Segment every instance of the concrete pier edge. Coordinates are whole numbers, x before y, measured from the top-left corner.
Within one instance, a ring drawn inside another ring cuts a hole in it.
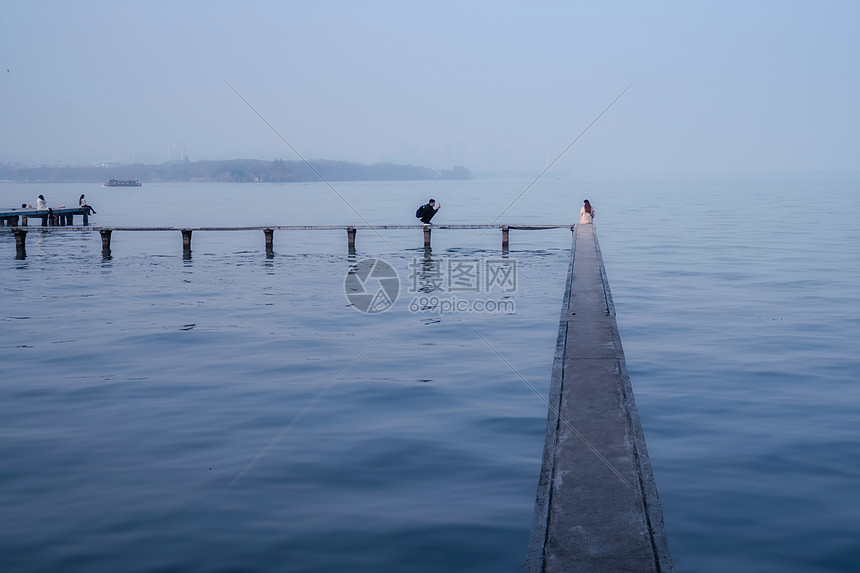
[[[631,385],[615,316],[615,311],[601,250],[593,227],[589,225],[596,252],[611,337],[620,376],[618,382],[622,404],[637,483],[631,484],[638,489],[639,507],[648,529],[647,535],[653,557],[652,563],[625,563],[624,570],[669,573],[675,571],[669,551],[661,507],[642,428]],[[553,481],[557,471],[559,439],[565,391],[564,375],[569,325],[571,321],[571,303],[578,230],[578,225],[573,228],[570,263],[561,310],[557,347],[554,358],[549,396],[545,442],[535,502],[530,539],[525,567],[526,573],[543,573],[548,571],[547,552],[551,530],[551,513],[553,509]],[[553,562],[552,570],[601,571],[618,570],[619,563],[572,562]]]
[[[551,501],[551,477],[554,471],[556,445],[558,436],[558,426],[560,422],[558,414],[561,401],[561,388],[568,324],[567,320],[560,320],[551,376],[545,442],[532,522],[530,540],[525,569],[526,573],[539,573],[543,571],[543,554],[548,532],[549,508]],[[569,306],[576,241],[576,233],[572,232],[571,246],[569,260],[569,270],[567,275],[561,310],[562,317],[566,316]]]
[[[669,551],[663,516],[643,429],[636,404],[631,381],[628,372],[617,322],[614,318],[611,323],[620,368],[629,427],[634,439],[634,453],[640,470],[638,474],[641,493],[648,523],[658,572],[674,572],[674,567]],[[596,231],[594,237],[609,315],[616,317],[614,304]]]

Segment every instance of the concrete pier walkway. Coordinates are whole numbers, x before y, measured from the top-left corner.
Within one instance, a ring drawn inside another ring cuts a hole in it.
[[[571,263],[562,310],[550,392],[546,439],[526,567],[528,573],[575,572],[673,572],[674,568],[669,553],[660,504],[626,366],[603,262],[593,225],[575,225]]]

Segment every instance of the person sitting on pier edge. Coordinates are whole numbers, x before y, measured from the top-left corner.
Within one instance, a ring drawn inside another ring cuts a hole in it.
[[[44,210],[48,209],[47,204],[43,195],[39,194],[37,198],[37,207],[35,207],[39,210]]]
[[[91,214],[96,214],[96,211],[90,206],[86,203],[84,194],[83,193],[80,197],[79,202],[80,207],[89,209],[88,213]]]
[[[591,224],[596,214],[595,209],[591,206],[590,201],[586,199],[583,206],[580,211],[580,224]]]
[[[427,224],[431,224],[431,220],[441,207],[441,204],[437,207],[434,208],[435,204],[435,200],[431,198],[428,203],[419,207],[416,213],[416,217],[421,220],[422,223]]]

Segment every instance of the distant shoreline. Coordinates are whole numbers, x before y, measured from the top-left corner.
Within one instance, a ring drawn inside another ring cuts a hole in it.
[[[237,183],[260,182],[275,182],[342,181],[448,180],[472,180],[472,174],[466,167],[458,166],[448,169],[434,169],[420,166],[385,163],[367,164],[328,160],[312,160],[307,163],[300,161],[224,160],[220,161],[186,161],[168,162],[157,165],[134,164],[111,166],[62,167],[26,167],[10,165],[0,166],[0,181],[20,183],[102,183],[110,179],[125,179],[140,180],[145,183],[170,182],[228,182]]]

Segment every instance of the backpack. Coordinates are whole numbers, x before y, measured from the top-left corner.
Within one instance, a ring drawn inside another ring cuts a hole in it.
[[[417,209],[415,216],[418,218],[421,218],[423,214],[424,204]]]

